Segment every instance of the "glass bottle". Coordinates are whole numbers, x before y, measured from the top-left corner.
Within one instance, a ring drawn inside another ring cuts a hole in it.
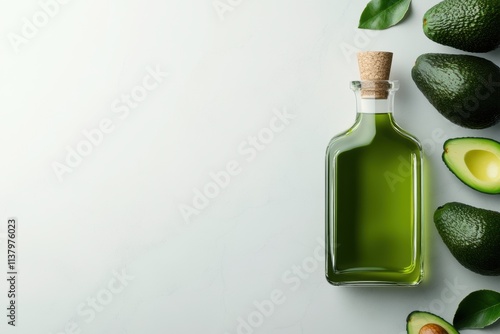
[[[393,119],[394,94],[398,88],[398,81],[388,81],[392,53],[382,52],[365,52],[358,55],[362,81],[353,81],[350,88],[355,92],[357,113],[355,124],[347,131],[333,138],[329,143],[326,154],[326,278],[332,285],[393,285],[410,286],[419,284],[423,275],[423,262],[421,241],[422,199],[422,177],[423,155],[421,146],[417,139],[400,128]],[[381,63],[385,67],[380,74]]]

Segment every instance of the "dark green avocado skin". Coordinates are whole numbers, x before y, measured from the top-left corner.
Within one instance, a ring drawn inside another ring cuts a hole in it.
[[[500,0],[444,0],[428,10],[424,15],[423,22],[423,29],[426,36],[435,42],[458,49],[471,52],[487,52],[496,49],[500,44]]]
[[[486,187],[477,187],[470,184],[464,181],[461,174],[464,171],[455,170],[449,166],[445,158],[446,154],[446,148],[448,143],[458,140],[465,140],[469,139],[476,140],[484,140],[485,146],[489,146],[498,145],[500,148],[500,143],[490,138],[472,137],[461,137],[457,138],[450,138],[445,141],[443,145],[443,152],[441,158],[443,162],[450,172],[458,178],[462,183],[471,188],[479,192],[486,194],[492,195],[496,195],[500,193],[497,189],[493,189]]]
[[[454,257],[466,268],[479,274],[493,276],[500,275],[500,213],[495,211],[487,210],[456,202],[452,202],[439,207],[434,214],[434,219],[435,225],[442,239]]]
[[[435,53],[427,53],[418,57],[411,72],[412,78],[419,89],[433,106],[448,120],[462,127],[473,129],[483,129],[497,124],[500,120],[500,68],[492,62],[478,56]]]

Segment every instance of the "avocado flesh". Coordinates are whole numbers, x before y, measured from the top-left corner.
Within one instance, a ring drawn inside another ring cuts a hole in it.
[[[500,275],[500,213],[456,202],[452,202],[439,207],[434,214],[434,223],[443,241],[457,261],[466,268],[478,274],[491,276]]]
[[[442,159],[451,172],[464,183],[468,186],[480,192],[491,194],[500,194],[500,143],[494,140],[486,138],[455,138],[447,140],[444,144],[444,151],[442,155]]]
[[[500,44],[500,0],[444,0],[428,10],[424,15],[423,22],[423,29],[426,36],[435,42],[462,50],[472,52],[487,52],[496,49]]]
[[[431,104],[448,120],[462,127],[474,129],[483,129],[497,124],[500,120],[500,68],[492,62],[483,58],[469,55],[460,55],[433,53],[429,53],[418,56],[411,72],[413,81]]]
[[[421,328],[428,324],[436,324],[440,326],[445,330],[446,330],[448,334],[459,334],[459,332],[450,324],[446,321],[440,317],[431,313],[422,311],[414,311],[408,315],[407,320],[407,334],[419,334]]]

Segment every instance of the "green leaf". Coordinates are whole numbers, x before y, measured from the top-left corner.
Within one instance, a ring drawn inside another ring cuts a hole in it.
[[[457,329],[476,328],[483,328],[492,324],[500,318],[500,293],[489,290],[480,290],[471,293],[461,301],[456,312],[453,320],[453,324]]]
[[[410,6],[411,0],[371,0],[367,5],[361,15],[358,27],[362,29],[382,30],[397,24],[403,19]]]

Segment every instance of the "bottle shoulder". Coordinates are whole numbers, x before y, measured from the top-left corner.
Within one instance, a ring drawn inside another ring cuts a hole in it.
[[[353,140],[355,140],[358,136],[362,135],[362,131],[359,131],[360,123],[359,119],[356,119],[355,123],[350,127],[342,132],[339,133],[332,137],[330,141],[329,140],[328,148],[335,145],[336,143],[341,142]]]
[[[331,138],[327,146],[327,148],[328,148],[334,145],[336,142],[348,140],[348,135],[350,131],[350,129],[348,130],[346,130],[338,134]]]
[[[350,128],[332,137],[327,146],[327,154],[337,150],[341,147],[347,145],[351,142],[353,142],[357,141],[358,137],[358,133],[356,133],[356,124]]]
[[[379,146],[385,146],[388,150],[395,149],[405,149],[409,151],[422,152],[422,146],[418,139],[407,131],[403,129],[395,123],[393,123],[389,126],[379,127],[362,127],[354,126],[348,130],[341,133],[333,137],[330,141],[327,147],[327,155],[336,155],[342,152],[362,147]]]
[[[347,151],[354,148],[369,145],[373,138],[373,134],[366,131],[361,131],[359,130],[356,122],[352,127],[345,131],[338,134],[332,138],[327,146],[326,152],[327,156],[334,156],[342,152]]]
[[[410,143],[414,144],[419,150],[422,150],[422,146],[418,138],[406,130],[402,128],[396,123],[394,123],[394,129],[397,134],[401,137],[405,139]]]

